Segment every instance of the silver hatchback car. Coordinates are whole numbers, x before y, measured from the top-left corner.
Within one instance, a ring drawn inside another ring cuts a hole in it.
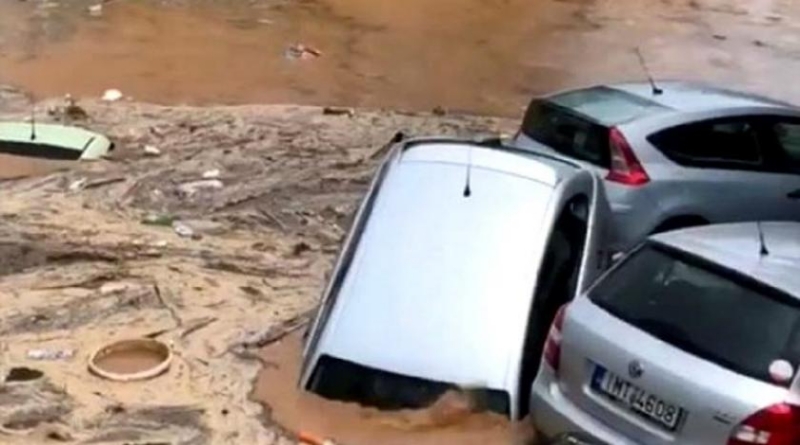
[[[768,223],[739,223],[686,229],[653,236],[618,263],[582,295],[560,310],[551,328],[543,356],[543,362],[532,389],[531,408],[535,425],[545,436],[552,437],[564,432],[581,431],[612,445],[720,444],[735,445],[755,444],[784,445],[800,443],[800,289],[800,223],[772,222]]]
[[[602,175],[615,220],[614,250],[625,252],[650,234],[695,225],[754,220],[800,220],[800,109],[771,99],[686,82],[663,82],[655,91],[647,82],[600,86],[564,92],[533,100],[526,111],[523,123],[514,141],[517,146],[567,156]]]
[[[357,214],[324,293],[317,316],[308,333],[300,386],[325,397],[388,409],[426,407],[449,389],[467,387],[480,393],[484,408],[518,419],[527,412],[529,392],[539,365],[544,340],[557,308],[590,285],[610,265],[604,226],[610,212],[599,177],[574,163],[497,144],[446,139],[407,140],[395,144],[381,166]]]

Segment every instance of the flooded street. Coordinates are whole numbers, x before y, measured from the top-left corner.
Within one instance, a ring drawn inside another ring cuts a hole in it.
[[[655,78],[707,81],[800,103],[800,85],[793,77],[800,69],[800,3],[783,0],[57,0],[0,0],[0,88],[0,111],[3,121],[23,121],[31,117],[31,101],[36,102],[36,122],[66,122],[107,135],[117,148],[110,156],[91,162],[60,162],[0,155],[0,254],[0,377],[9,365],[42,373],[38,382],[0,390],[0,442],[14,444],[46,443],[56,435],[74,442],[113,445],[128,443],[295,445],[300,432],[335,439],[337,445],[530,444],[531,427],[473,411],[469,401],[449,395],[428,409],[389,413],[321,399],[296,389],[301,341],[296,333],[274,343],[256,341],[313,311],[353,216],[382,156],[381,148],[399,129],[412,136],[437,134],[464,137],[506,134],[516,130],[521,109],[533,95],[586,84],[647,79],[635,51],[638,47]],[[88,374],[85,357],[107,339],[158,338],[171,346],[176,357],[169,371],[152,380],[124,385]],[[33,360],[30,351],[74,351],[64,360]],[[107,89],[119,89],[127,98],[111,104],[99,99]],[[82,118],[69,115],[65,94],[78,98]],[[356,107],[332,112],[319,104]]]
[[[800,86],[789,78],[800,66],[799,7],[788,1],[663,0],[658,2],[635,0],[410,0],[402,2],[359,0],[255,0],[249,3],[218,0],[192,1],[111,0],[103,5],[101,16],[89,13],[90,1],[2,0],[0,7],[0,82],[23,87],[42,97],[68,94],[98,97],[106,88],[117,88],[138,100],[159,103],[304,103],[426,110],[439,106],[452,110],[513,116],[532,94],[587,83],[644,78],[632,49],[639,45],[656,77],[702,79],[800,101]],[[299,43],[320,53],[319,57],[292,58],[287,49]]]

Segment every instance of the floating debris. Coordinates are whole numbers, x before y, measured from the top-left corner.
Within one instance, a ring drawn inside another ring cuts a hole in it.
[[[207,189],[208,190],[218,190],[223,188],[224,184],[220,180],[216,179],[203,179],[205,180],[194,181],[185,183],[178,186],[178,190],[185,195],[190,196],[201,190]]]
[[[346,107],[337,107],[327,106],[323,108],[323,115],[345,115],[351,117],[355,115],[354,109]]]
[[[221,173],[219,169],[213,169],[211,170],[205,171],[201,176],[205,179],[214,179],[219,178],[219,177]]]
[[[142,219],[141,223],[147,225],[168,226],[172,226],[176,219],[173,215],[159,215],[151,214],[146,216]]]
[[[89,6],[88,11],[90,15],[90,16],[97,17],[101,16],[103,12],[103,4],[101,3],[102,4],[97,4]]]
[[[74,349],[51,350],[45,349],[32,349],[26,352],[27,357],[32,360],[67,360],[72,358],[75,353]]]
[[[193,238],[196,236],[194,230],[186,224],[175,221],[172,226],[175,233],[182,237],[187,238]]]
[[[119,100],[123,98],[123,96],[122,92],[116,89],[109,89],[104,92],[104,93],[102,97],[102,100],[108,102],[114,102]]]
[[[150,145],[145,145],[144,149],[143,150],[146,155],[156,157],[161,155],[161,150],[154,146]]]
[[[296,44],[292,45],[285,50],[284,55],[287,59],[311,59],[316,58],[322,56],[322,52],[315,48],[302,44]]]
[[[70,192],[77,192],[83,190],[87,182],[87,178],[81,178],[77,180],[76,180],[71,183],[70,184],[68,188]]]

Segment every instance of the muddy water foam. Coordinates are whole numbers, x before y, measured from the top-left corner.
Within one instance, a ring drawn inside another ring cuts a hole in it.
[[[397,445],[415,444],[422,445],[460,445],[517,444],[530,443],[531,433],[525,423],[516,425],[497,415],[485,413],[474,413],[468,400],[456,393],[445,394],[438,402],[428,409],[386,412],[351,404],[326,400],[298,390],[296,384],[298,376],[301,351],[301,339],[296,334],[260,351],[266,366],[258,378],[253,397],[269,408],[271,419],[294,433],[307,432],[317,436],[332,439],[343,445],[366,445],[370,444]]]

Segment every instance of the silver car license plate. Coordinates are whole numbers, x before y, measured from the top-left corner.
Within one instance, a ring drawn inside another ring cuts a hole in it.
[[[678,423],[684,414],[684,409],[676,405],[667,402],[655,395],[644,390],[600,366],[596,366],[592,376],[591,385],[593,390],[609,398],[618,404],[666,428],[671,431],[676,429]]]

